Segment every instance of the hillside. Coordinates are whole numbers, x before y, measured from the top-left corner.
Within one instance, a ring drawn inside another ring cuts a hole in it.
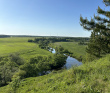
[[[58,71],[54,71],[51,73],[47,75],[36,77],[32,77],[21,80],[19,83],[17,83],[15,84],[19,86],[16,87],[12,86],[16,83],[12,83],[10,85],[3,87],[0,88],[0,93],[11,93],[12,89],[15,90],[13,89],[17,90],[14,92],[19,93],[110,93],[110,59],[110,55],[107,55],[107,56],[98,60],[96,60],[90,63],[87,63],[81,66],[72,68],[73,69],[68,70]]]

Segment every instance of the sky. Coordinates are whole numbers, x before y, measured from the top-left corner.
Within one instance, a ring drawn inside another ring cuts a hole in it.
[[[104,9],[106,8],[103,2],[102,1],[104,0],[0,0],[0,34],[13,35],[29,35],[48,36],[60,36],[79,37],[89,37],[91,33],[86,30],[82,29],[84,28],[80,26],[80,16],[81,14],[84,18],[86,17],[89,19],[95,15],[93,14],[97,14],[97,9],[99,5],[102,9]]]

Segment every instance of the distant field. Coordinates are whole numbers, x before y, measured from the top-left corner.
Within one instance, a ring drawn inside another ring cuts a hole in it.
[[[9,38],[0,38],[0,56],[6,56],[10,54],[11,53],[16,53],[16,52],[20,54],[20,56],[26,59],[28,59],[35,56],[42,55],[52,55],[51,53],[46,50],[40,49],[38,46],[38,44],[26,42],[29,40],[27,39],[33,39],[36,37],[11,37]],[[85,47],[86,49],[87,45],[78,45],[78,42],[57,42],[52,45],[53,47],[60,46],[60,45],[64,47],[66,49],[67,49],[72,52],[74,57],[79,58],[80,56],[84,57],[86,53],[85,51]]]
[[[57,42],[51,45],[54,47],[56,47],[57,45],[57,47],[61,45],[63,47],[66,49],[67,49],[73,53],[73,57],[74,56],[77,58],[81,57],[80,56],[84,57],[86,53],[85,48],[86,50],[87,45],[78,45],[78,42]]]
[[[40,55],[51,55],[51,53],[46,50],[40,49],[37,44],[33,43],[26,42],[29,40],[27,39],[33,39],[36,37],[32,38],[34,37],[13,37],[11,38],[0,38],[0,56],[6,56],[10,54],[11,53],[16,53],[16,52],[20,54],[20,56],[21,56],[26,59],[28,59],[35,56]]]

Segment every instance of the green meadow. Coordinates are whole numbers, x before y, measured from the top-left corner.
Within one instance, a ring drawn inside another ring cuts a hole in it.
[[[51,55],[53,55],[51,53],[46,50],[41,49],[37,46],[39,45],[35,43],[30,43],[29,44],[28,39],[35,39],[31,37],[12,37],[10,38],[0,38],[0,56],[7,56],[11,53],[16,53],[20,54],[20,56],[27,60],[31,58],[32,57],[40,55],[44,56]]]
[[[86,50],[87,45],[81,45],[77,44],[80,42],[55,42],[57,43],[52,43],[51,46],[55,48],[56,47],[61,46],[65,48],[63,49],[68,49],[69,51],[73,53],[73,55],[72,56],[78,59],[81,58],[79,57],[85,58],[86,53],[85,48]]]

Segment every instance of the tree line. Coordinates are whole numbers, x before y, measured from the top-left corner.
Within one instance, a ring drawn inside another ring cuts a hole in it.
[[[7,35],[0,35],[0,38],[12,37],[11,36]]]
[[[78,42],[82,41],[87,42],[89,41],[89,38],[84,37],[86,38],[82,37],[50,37],[52,38],[48,37],[49,38],[45,37],[42,37],[38,38],[33,39],[35,40],[29,39],[28,42],[34,42],[38,43],[42,41],[46,41],[47,39],[47,41],[52,43],[57,42],[72,42],[70,41]]]
[[[74,42],[72,41],[76,42],[80,42],[77,44],[82,45],[87,45],[86,41],[87,43],[89,40],[89,38],[85,38],[75,37],[65,37],[59,38],[61,37],[57,38],[47,38],[43,37],[41,38],[35,38],[34,40],[30,39],[27,41],[30,42],[38,43],[40,48],[42,49],[46,49],[49,50],[50,46],[49,48],[49,43],[62,42]]]

